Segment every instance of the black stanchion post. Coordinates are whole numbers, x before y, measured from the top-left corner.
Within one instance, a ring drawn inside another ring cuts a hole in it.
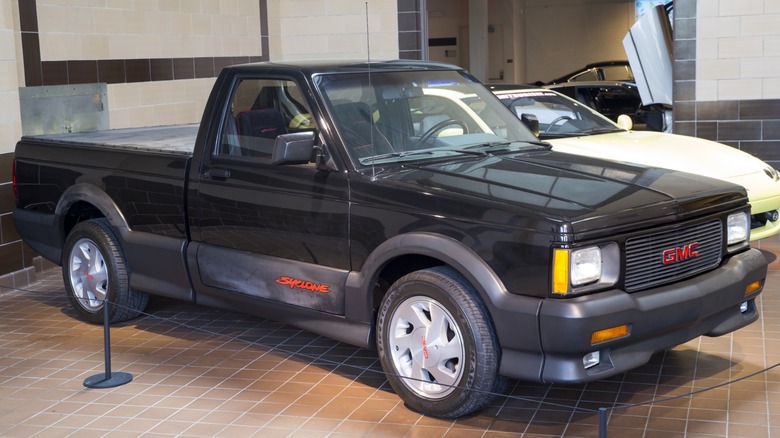
[[[606,408],[601,407],[603,408],[599,408],[599,438],[607,438],[607,412]]]
[[[132,375],[127,373],[120,372],[112,374],[111,369],[110,336],[109,300],[104,299],[103,304],[104,334],[104,349],[105,373],[92,376],[86,379],[83,383],[84,386],[90,388],[111,388],[123,385],[132,381]]]

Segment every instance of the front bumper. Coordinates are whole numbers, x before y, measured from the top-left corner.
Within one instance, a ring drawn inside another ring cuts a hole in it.
[[[768,264],[760,250],[752,249],[733,256],[717,269],[681,282],[631,294],[615,290],[568,299],[546,299],[542,304],[539,316],[541,347],[544,357],[539,379],[545,382],[578,383],[605,378],[646,364],[653,353],[684,343],[701,335],[718,336],[734,331],[759,319],[753,299],[762,291]],[[629,326],[629,336],[591,345],[592,332],[624,324]],[[510,377],[528,375],[524,370],[516,369],[510,363],[502,362],[502,374]],[[601,355],[599,364],[587,369],[583,364],[583,356],[596,351]],[[757,281],[761,281],[761,287],[749,294],[745,294],[746,286]],[[742,312],[739,305],[747,301],[747,310]]]

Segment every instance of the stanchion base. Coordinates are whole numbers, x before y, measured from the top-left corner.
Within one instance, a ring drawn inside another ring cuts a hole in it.
[[[95,388],[100,389],[117,387],[131,382],[133,378],[131,374],[120,372],[113,372],[108,380],[105,373],[98,374],[90,377],[84,380],[83,385],[89,388]]]

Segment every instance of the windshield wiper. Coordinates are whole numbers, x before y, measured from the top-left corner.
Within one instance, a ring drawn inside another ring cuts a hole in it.
[[[542,139],[542,142],[547,139],[565,138],[581,136],[585,134],[581,131],[576,132],[558,133],[540,133],[538,138]]]
[[[496,152],[495,148],[500,146],[504,150],[508,150],[507,147],[515,143],[523,143],[543,147],[548,150],[552,148],[552,144],[542,141],[504,141],[500,142],[492,142],[480,143],[468,146],[464,148],[455,150],[455,152],[459,152],[465,154],[486,155],[490,152]],[[473,151],[478,148],[483,148],[483,150],[477,151]]]
[[[544,141],[528,141],[524,143],[526,143],[542,147],[548,150],[552,149],[552,144],[548,142]]]
[[[496,152],[499,147],[503,150],[509,150],[508,146],[517,143],[523,143],[542,147],[549,150],[553,147],[550,143],[543,141],[502,141],[498,142],[487,142],[474,144],[458,149],[416,150],[418,151],[404,151],[394,152],[376,155],[364,158],[360,160],[364,164],[391,158],[401,158],[418,155],[432,155],[437,152],[449,152],[456,153],[479,156],[486,156],[493,152]]]
[[[397,158],[410,156],[417,155],[429,155],[434,153],[431,151],[424,151],[408,151],[394,152],[377,155],[372,156],[361,159],[361,162],[372,162],[385,159],[392,158]]]
[[[579,131],[580,134],[592,135],[596,134],[616,132],[621,132],[625,130],[616,127],[604,126],[598,126],[592,128]]]
[[[501,141],[499,142],[489,142],[479,143],[467,146],[463,148],[455,150],[456,152],[469,153],[474,153],[473,149],[482,148],[490,148],[498,146],[508,146],[512,144],[512,142],[506,141]],[[483,151],[479,153],[484,153]]]

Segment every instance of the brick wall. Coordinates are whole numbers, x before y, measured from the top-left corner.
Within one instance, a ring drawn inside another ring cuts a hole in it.
[[[0,154],[0,293],[5,288],[21,287],[34,280],[36,273],[45,268],[54,267],[52,263],[43,260],[35,252],[22,242],[12,222],[12,213],[14,205],[11,170],[13,153]]]
[[[780,59],[780,36],[776,33],[780,19],[780,3],[774,0],[753,0],[745,2],[679,0],[675,2],[674,47],[675,64],[674,69],[674,132],[718,141],[748,152],[778,167],[780,163]]]

